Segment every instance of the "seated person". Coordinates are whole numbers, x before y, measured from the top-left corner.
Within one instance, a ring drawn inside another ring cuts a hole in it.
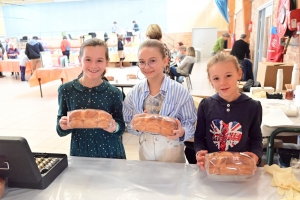
[[[176,77],[176,81],[178,81],[178,77],[181,76],[188,76],[189,74],[190,68],[195,61],[195,49],[193,47],[189,47],[187,51],[187,53],[183,60],[179,63],[177,60],[177,67],[172,66],[170,70],[170,78],[174,80],[174,77]]]
[[[183,60],[186,55],[186,47],[182,45],[182,46],[179,47],[179,52],[173,61],[170,65],[176,67],[177,67],[177,63],[179,63]]]
[[[179,48],[179,47],[184,45],[183,44],[182,42],[178,42],[177,44],[176,42],[174,49],[170,51],[171,53],[171,57],[174,58],[175,58],[175,57],[180,55]]]

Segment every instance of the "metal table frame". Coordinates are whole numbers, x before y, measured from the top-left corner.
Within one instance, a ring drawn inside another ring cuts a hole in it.
[[[299,133],[300,136],[300,128],[286,127],[280,127],[282,128],[278,128],[272,132],[270,136],[268,137],[268,141],[266,153],[267,163],[268,165],[272,165],[273,164],[274,150],[274,141],[276,136],[280,133],[284,132],[288,132]]]

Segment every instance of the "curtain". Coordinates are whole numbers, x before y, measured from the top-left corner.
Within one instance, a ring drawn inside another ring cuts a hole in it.
[[[228,6],[228,0],[215,0],[215,2],[220,11],[222,15],[229,24]]]

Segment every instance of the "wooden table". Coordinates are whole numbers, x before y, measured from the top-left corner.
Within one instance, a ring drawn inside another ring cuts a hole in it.
[[[29,80],[30,87],[33,87],[38,85],[40,86],[40,90],[41,98],[42,96],[43,98],[41,85],[51,81],[58,80],[59,78],[62,82],[67,82],[72,80],[78,77],[78,76],[82,71],[82,67],[68,67],[66,68],[40,68],[36,70],[35,71]]]

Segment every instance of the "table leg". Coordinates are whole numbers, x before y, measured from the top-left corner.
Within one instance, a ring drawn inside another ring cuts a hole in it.
[[[40,89],[41,98],[43,98],[41,84],[41,78],[38,78]]]
[[[300,128],[289,128],[285,127],[283,128],[279,128],[273,131],[268,139],[268,141],[266,153],[267,163],[268,165],[272,165],[273,164],[274,150],[274,142],[276,135],[277,135],[282,132],[290,132],[299,133],[300,135]]]
[[[63,85],[63,78],[61,78],[61,81]]]

